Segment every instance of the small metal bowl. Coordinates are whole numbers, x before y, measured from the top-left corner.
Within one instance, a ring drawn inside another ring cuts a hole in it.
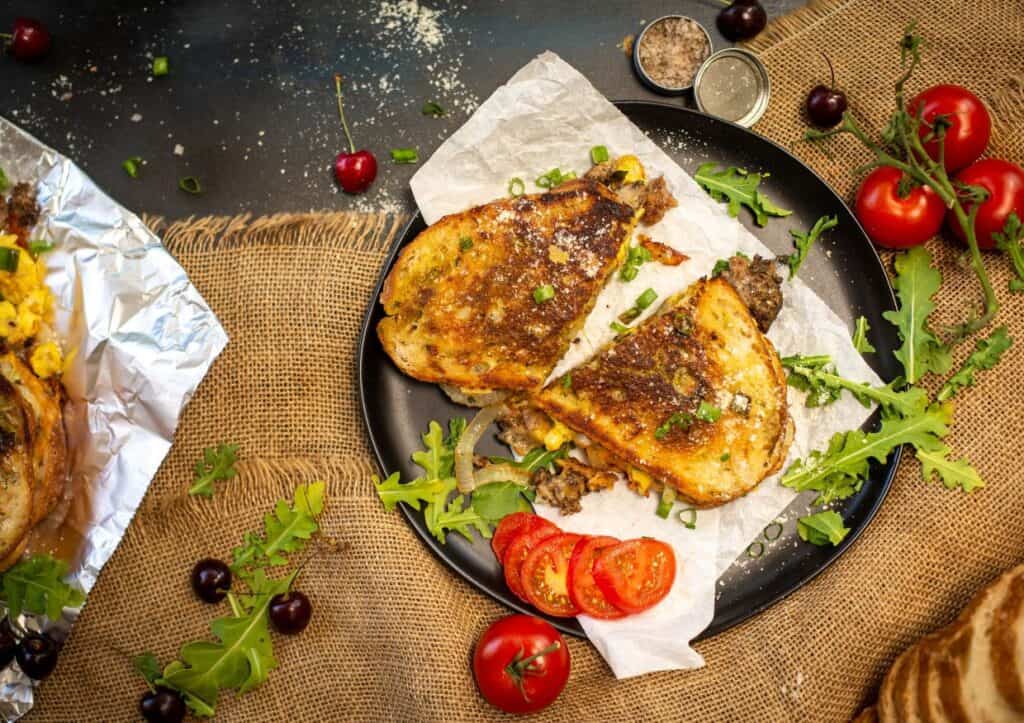
[[[762,61],[753,53],[745,49],[733,47],[724,49],[710,55],[699,68],[694,80],[694,100],[699,110],[706,114],[722,118],[748,128],[754,125],[762,116],[767,108],[771,95],[771,83],[767,70]],[[716,64],[731,61],[736,68],[745,72],[752,86],[750,90],[751,98],[731,114],[716,112],[716,107],[709,107],[707,94],[721,93],[723,89],[720,85],[721,78],[712,78],[709,74],[709,69]]]
[[[668,19],[676,18],[691,21],[700,29],[705,37],[707,45],[707,53],[704,60],[711,56],[713,49],[711,38],[705,27],[693,18],[685,15],[671,14],[657,18],[646,24],[635,40],[633,46],[632,58],[635,71],[645,85],[657,93],[669,96],[682,96],[693,88],[693,81],[683,87],[672,87],[659,84],[648,74],[640,60],[640,47],[646,33],[657,24]],[[694,68],[695,76],[698,68]]]

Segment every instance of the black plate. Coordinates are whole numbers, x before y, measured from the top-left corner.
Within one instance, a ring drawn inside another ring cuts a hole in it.
[[[893,326],[882,319],[882,312],[895,308],[895,298],[880,259],[852,213],[819,176],[783,148],[739,126],[670,104],[645,101],[625,101],[615,104],[690,173],[707,160],[771,173],[762,186],[774,201],[794,212],[789,218],[770,220],[766,228],[757,228],[744,210],[740,220],[771,250],[782,255],[792,250],[789,228],[809,228],[821,215],[838,215],[839,224],[810,255],[801,269],[801,276],[852,329],[855,318],[863,314],[871,325],[871,342],[879,352],[866,358],[883,380],[895,379],[900,370],[891,352],[899,343]],[[412,479],[421,471],[410,461],[410,454],[421,446],[420,436],[432,418],[443,422],[454,415],[471,417],[473,412],[452,403],[436,385],[420,383],[400,373],[383,351],[374,330],[383,313],[378,300],[379,284],[364,320],[358,356],[360,393],[364,415],[377,460],[385,474],[398,470],[404,479]],[[874,465],[862,491],[845,501],[841,511],[851,532],[838,547],[818,547],[808,544],[771,544],[760,559],[732,565],[720,578],[715,618],[700,638],[716,634],[752,616],[805,584],[846,550],[870,522],[886,494],[900,457],[896,452],[885,465]],[[427,532],[421,514],[403,505],[401,511],[426,544],[457,573],[489,595],[518,611],[537,614],[511,594],[486,539],[471,543],[456,533],[442,546]],[[421,216],[416,215],[397,239],[382,268],[380,284],[390,269],[399,249],[426,227]],[[583,635],[576,619],[548,619],[564,633]],[[489,435],[481,447],[485,453],[508,453]],[[789,510],[804,514],[812,497],[795,499]],[[877,424],[873,417],[865,426]]]

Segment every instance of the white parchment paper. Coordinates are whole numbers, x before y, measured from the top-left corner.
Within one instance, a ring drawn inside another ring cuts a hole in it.
[[[556,367],[553,378],[588,358],[615,336],[608,324],[647,288],[654,288],[661,301],[710,272],[716,260],[739,251],[771,257],[771,251],[695,184],[691,177],[574,69],[550,51],[530,62],[501,87],[438,150],[411,179],[412,191],[427,223],[505,195],[510,177],[525,179],[528,192],[535,192],[531,180],[555,166],[581,174],[589,168],[589,148],[599,144],[607,146],[612,157],[628,153],[638,156],[651,178],[663,174],[679,205],[656,225],[643,230],[651,237],[688,255],[690,260],[675,268],[647,262],[631,283],[616,278],[602,291],[582,333],[582,339]],[[583,512],[563,518],[556,509],[540,506],[536,510],[570,532],[611,535],[624,539],[647,534],[673,544],[679,566],[675,585],[667,598],[650,611],[614,622],[579,617],[588,636],[619,679],[657,670],[700,667],[704,660],[688,643],[710,624],[714,614],[716,579],[796,496],[774,476],[745,497],[714,510],[700,511],[696,530],[688,530],[676,520],[655,517],[656,498],[643,499],[622,486],[583,498]],[[820,298],[799,280],[784,285],[784,307],[768,335],[780,354],[831,354],[843,376],[873,383],[880,381],[852,346],[849,330]],[[790,389],[790,405],[796,428],[788,463],[825,444],[834,433],[860,426],[871,413],[848,395],[826,408],[806,409],[802,394]]]

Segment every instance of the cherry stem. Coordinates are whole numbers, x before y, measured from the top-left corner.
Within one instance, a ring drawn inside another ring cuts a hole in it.
[[[336,73],[334,77],[336,89],[336,94],[339,113],[344,132],[349,144],[351,153],[355,153],[356,151],[344,114],[341,88],[342,76]]]
[[[823,52],[821,53],[826,62],[830,70],[831,82],[831,90],[835,90],[835,74],[833,65],[831,61],[827,55]]]

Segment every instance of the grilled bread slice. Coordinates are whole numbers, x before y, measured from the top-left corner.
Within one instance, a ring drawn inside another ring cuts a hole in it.
[[[775,349],[759,330],[746,305],[728,282],[720,278],[697,282],[629,334],[619,338],[590,361],[573,370],[568,383],[558,379],[532,398],[550,416],[605,449],[612,457],[677,490],[691,504],[706,507],[719,505],[745,494],[782,465],[791,439],[791,423],[786,402],[786,380]]]
[[[16,391],[6,380],[0,377],[0,475],[2,479],[0,486],[0,561],[15,556],[22,548],[27,532],[32,527],[33,513],[33,493],[34,481],[31,462],[30,443],[26,436],[27,426],[22,403]]]
[[[386,314],[376,331],[385,350],[403,372],[417,379],[472,390],[527,390],[540,388],[579,331],[608,277],[621,261],[634,225],[634,211],[596,181],[573,180],[545,193],[501,200],[445,217],[421,233],[401,253],[384,284],[381,300]]]

